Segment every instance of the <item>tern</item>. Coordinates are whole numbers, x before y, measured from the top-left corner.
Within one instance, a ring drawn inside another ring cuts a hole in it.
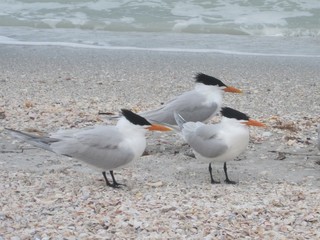
[[[222,100],[222,91],[226,92],[241,93],[242,91],[234,87],[228,86],[218,79],[207,75],[202,73],[198,73],[195,78],[196,85],[194,89],[190,91],[184,93],[174,98],[159,108],[154,110],[149,111],[140,113],[139,114],[147,119],[152,122],[158,122],[165,123],[171,125],[177,125],[174,117],[174,112],[178,113],[188,122],[204,122],[210,119],[220,111]]]
[[[152,124],[142,117],[129,110],[121,109],[122,116],[115,126],[98,125],[87,128],[79,129],[60,130],[47,136],[39,136],[11,129],[7,129],[13,136],[31,144],[37,147],[45,149],[58,154],[81,160],[99,169],[103,169],[102,173],[107,185],[115,188],[121,186],[114,178],[113,170],[124,166],[140,157],[143,153],[146,147],[146,140],[145,135],[148,130],[155,131],[170,131],[173,129],[157,124]],[[113,182],[111,184],[106,175],[106,170],[109,170]]]
[[[204,161],[209,162],[209,171],[212,185],[220,182],[213,180],[211,162],[224,162],[225,182],[229,184],[236,184],[228,178],[226,162],[232,160],[243,152],[249,144],[249,131],[248,126],[253,126],[264,127],[264,124],[255,120],[251,119],[245,114],[229,107],[225,107],[221,109],[222,118],[220,123],[214,124],[205,124],[201,122],[187,122],[179,113],[175,112],[174,116],[179,127],[182,135],[186,142],[190,145],[194,152],[197,159]]]

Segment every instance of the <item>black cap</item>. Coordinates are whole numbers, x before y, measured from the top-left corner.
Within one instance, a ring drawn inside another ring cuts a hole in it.
[[[227,87],[223,82],[216,78],[202,73],[198,73],[195,78],[196,80],[196,82],[205,84],[206,85],[210,85],[222,87]]]
[[[249,120],[249,119],[248,115],[245,114],[241,112],[231,108],[227,107],[223,107],[221,110],[221,114],[225,117],[230,118],[234,118],[238,120]]]
[[[122,115],[129,121],[133,124],[138,125],[144,126],[151,125],[151,123],[150,123],[144,118],[136,114],[129,110],[125,109],[121,109]]]

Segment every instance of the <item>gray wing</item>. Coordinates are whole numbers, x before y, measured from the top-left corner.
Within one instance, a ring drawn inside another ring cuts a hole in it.
[[[60,154],[65,155],[82,160],[94,166],[107,170],[111,170],[126,164],[132,160],[134,156],[134,154],[131,149],[127,148],[121,144],[124,140],[123,135],[113,126],[97,126],[91,129],[81,130],[74,132],[65,132],[63,131],[54,135],[61,140],[50,144],[53,151]]]
[[[61,130],[48,136],[44,136],[44,137],[32,134],[26,133],[11,129],[5,129],[15,137],[31,144],[37,147],[45,149],[53,152],[82,160],[92,165],[105,170],[110,170],[126,164],[132,160],[135,154],[129,149],[122,145],[123,137],[115,127],[111,126],[96,126],[91,128],[81,129]]]
[[[227,144],[221,139],[219,137],[219,127],[215,125],[202,125],[197,128],[192,132],[188,135],[186,139],[189,145],[198,153],[203,156],[208,158],[212,158],[217,157],[224,153],[225,153],[228,148]]]
[[[202,122],[208,119],[218,111],[218,107],[216,103],[212,103],[210,106],[204,105],[205,100],[206,100],[204,96],[200,94],[195,91],[190,91],[184,93],[173,99],[161,107],[157,109],[146,112],[138,113],[142,116],[146,118],[150,121],[155,121],[175,125],[177,124],[174,117],[174,112],[178,113],[188,122],[195,122],[199,121]]]

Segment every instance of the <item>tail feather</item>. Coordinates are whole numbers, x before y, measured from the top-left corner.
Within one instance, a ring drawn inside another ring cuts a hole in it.
[[[183,129],[183,125],[187,122],[186,121],[179,113],[175,112],[174,113],[174,117],[176,122],[180,129],[181,130]]]
[[[121,112],[121,110],[119,113],[107,112],[100,112],[99,110],[98,115],[102,115],[105,116],[106,119],[110,120],[114,120],[114,119],[118,120],[119,119],[123,116]]]
[[[98,114],[101,115],[106,116],[104,118],[111,121],[116,120],[118,120],[123,116],[119,114],[120,115],[109,116],[111,115],[103,114]]]
[[[53,143],[59,141],[59,139],[47,137],[47,136],[44,137],[32,134],[26,133],[12,129],[5,128],[6,130],[7,131],[14,137],[30,144],[37,147],[53,152],[53,151],[50,146]]]

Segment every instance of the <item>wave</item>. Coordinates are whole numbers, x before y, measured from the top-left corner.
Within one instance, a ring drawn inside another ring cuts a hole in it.
[[[127,32],[172,32],[177,33],[247,35],[252,36],[282,36],[299,37],[303,36],[320,37],[320,6],[317,0],[301,1],[297,0],[285,1],[263,0],[232,1],[218,0],[211,1],[199,0],[190,0],[186,2],[169,0],[148,1],[144,0],[94,1],[84,0],[80,1],[66,0],[52,0],[48,2],[37,0],[5,0],[0,2],[0,27],[28,27],[38,29],[73,29]]]

